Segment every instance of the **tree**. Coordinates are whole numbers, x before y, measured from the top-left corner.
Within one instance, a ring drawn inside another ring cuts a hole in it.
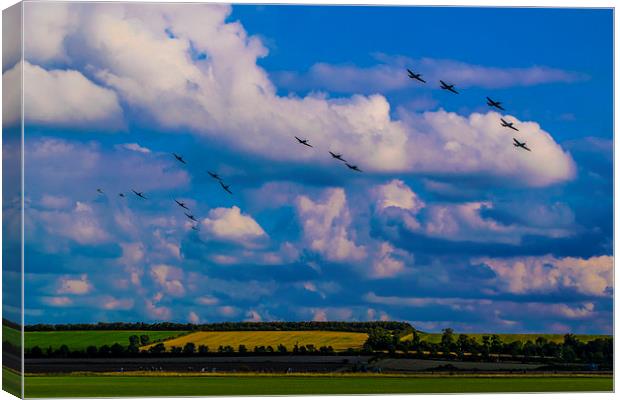
[[[196,350],[196,347],[194,343],[190,342],[189,342],[185,344],[183,348],[183,353],[186,354],[194,354]]]
[[[279,344],[277,347],[277,351],[280,353],[287,353],[287,348],[283,344]]]
[[[241,344],[238,347],[238,352],[241,353],[247,353],[247,347],[245,345]]]
[[[140,342],[142,346],[143,346],[150,343],[150,339],[148,335],[144,334],[142,335],[140,335]]]
[[[34,346],[31,350],[30,352],[32,357],[40,357],[44,354],[43,353],[42,349],[38,346]]]
[[[201,354],[207,354],[209,351],[209,347],[205,345],[199,345],[198,349],[198,353]]]
[[[94,357],[97,355],[98,351],[96,346],[91,345],[86,348],[86,353],[88,357]]]
[[[497,334],[493,334],[491,337],[490,344],[490,349],[492,353],[494,353],[498,354],[501,352],[503,343],[501,339]]]
[[[64,344],[60,346],[56,352],[56,354],[60,357],[68,357],[70,351],[67,345]]]
[[[129,338],[129,345],[132,346],[136,347],[136,348],[140,346],[140,338],[136,335],[131,335]]]
[[[110,351],[113,356],[118,356],[124,353],[125,348],[121,345],[119,343],[115,343],[110,347]]]
[[[442,330],[441,343],[440,347],[445,356],[449,355],[449,353],[453,350],[454,344],[454,333],[453,329],[449,328],[446,328]]]
[[[157,343],[157,344],[149,348],[149,353],[154,354],[160,354],[165,352],[166,350],[165,345],[162,343]]]

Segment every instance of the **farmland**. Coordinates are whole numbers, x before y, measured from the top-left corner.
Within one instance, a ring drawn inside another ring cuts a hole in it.
[[[524,343],[529,340],[533,342],[539,337],[542,337],[551,342],[560,343],[564,342],[564,334],[497,334],[504,343],[509,343],[515,341],[520,341]],[[430,333],[418,332],[421,341],[425,341],[429,343],[440,343],[442,334],[440,333]],[[600,338],[608,338],[612,336],[608,335],[579,334],[574,336],[581,341],[586,342]],[[494,333],[467,333],[467,337],[474,338],[478,343],[482,343],[482,337],[487,336],[491,337]],[[402,337],[401,340],[412,340],[412,334],[409,334]],[[455,338],[460,334],[456,331],[454,334]]]
[[[70,350],[82,350],[91,345],[95,346],[110,345],[118,343],[124,346],[128,345],[129,337],[133,335],[148,335],[152,342],[176,337],[188,333],[183,331],[55,331],[51,332],[25,332],[25,349],[37,346],[44,350],[51,346],[54,350],[64,344],[68,346]],[[19,344],[19,332],[11,328],[3,326],[3,340],[15,341]]]
[[[257,346],[271,346],[275,349],[281,343],[290,350],[296,345],[303,346],[311,344],[318,348],[322,346],[331,346],[336,351],[341,351],[351,348],[361,348],[367,338],[367,334],[354,332],[320,331],[225,331],[223,332],[195,332],[165,341],[164,344],[168,350],[173,346],[182,347],[187,343],[193,343],[197,346],[206,345],[213,351],[217,350],[219,346],[231,346],[236,349],[240,345],[244,345],[250,350]]]
[[[488,392],[532,392],[609,391],[613,390],[613,379],[609,376],[522,377],[438,376],[434,377],[422,376],[405,377],[401,376],[359,375],[269,375],[169,376],[96,376],[58,375],[56,376],[26,376],[26,397],[81,397],[186,396],[260,395],[357,394],[408,393],[465,393]]]

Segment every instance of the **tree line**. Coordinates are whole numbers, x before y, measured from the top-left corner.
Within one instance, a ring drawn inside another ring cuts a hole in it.
[[[366,352],[385,351],[394,354],[398,352],[402,354],[412,353],[418,356],[425,356],[445,359],[476,360],[490,360],[504,358],[508,356],[516,359],[544,361],[546,359],[570,363],[575,362],[582,362],[611,365],[613,358],[613,338],[598,338],[585,342],[581,341],[574,334],[565,334],[562,343],[556,343],[541,336],[533,340],[504,342],[500,336],[496,334],[482,336],[480,341],[465,334],[456,335],[451,328],[444,329],[439,344],[422,340],[419,332],[413,331],[411,340],[403,340],[401,336],[380,328],[374,328],[369,332],[369,336],[363,347]]]
[[[281,331],[298,331],[318,330],[352,332],[361,332],[365,333],[375,328],[380,328],[391,331],[409,331],[414,329],[409,323],[393,321],[350,322],[342,321],[329,321],[325,322],[315,321],[283,322],[274,321],[272,322],[228,322],[201,324],[166,322],[152,323],[137,322],[133,323],[127,322],[101,322],[93,324],[42,324],[26,325],[23,330],[32,332],[43,331],[65,331],[112,330],[155,331]]]

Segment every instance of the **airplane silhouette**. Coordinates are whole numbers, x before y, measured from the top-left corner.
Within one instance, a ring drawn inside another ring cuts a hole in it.
[[[189,210],[189,208],[187,208],[185,203],[181,202],[177,201],[179,200],[174,199],[175,202],[181,207],[187,210]]]
[[[138,196],[139,197],[144,199],[148,199],[143,195],[143,192],[138,192],[132,189],[132,192]]]
[[[182,158],[183,157],[176,154],[177,153],[172,153],[175,158],[180,162],[184,164],[186,164],[185,160]]]
[[[454,88],[455,84],[449,85],[440,79],[441,86],[441,89],[447,90],[456,94],[458,94],[458,93]]]
[[[207,171],[210,176],[215,179],[219,181],[221,181],[221,177],[216,173],[215,172]]]
[[[198,222],[192,214],[184,213],[188,218],[195,222]]]
[[[348,163],[345,163],[348,168],[350,169],[358,172],[362,172],[356,165],[352,165]]]
[[[234,194],[229,190],[230,186],[231,185],[226,185],[221,181],[219,181],[220,184],[224,190],[230,194]]]
[[[425,83],[427,82],[420,77],[423,76],[419,73],[417,74],[412,71],[408,69],[407,68],[409,78],[417,80],[421,82]]]
[[[196,225],[192,225],[191,229],[197,231],[199,231],[199,229]]]
[[[98,188],[97,191],[99,194],[103,194],[105,193],[101,190],[103,189]]]
[[[512,144],[516,147],[519,147],[524,149],[528,151],[532,151],[526,146],[526,142],[520,142],[514,138],[513,139],[514,143]]]
[[[488,97],[486,97],[487,101],[487,103],[490,107],[494,107],[504,111],[506,110],[501,106],[501,102],[495,101]]]
[[[508,122],[506,121],[502,118],[500,118],[502,127],[506,127],[512,129],[516,131],[518,131],[520,130],[515,127],[514,126],[514,122]]]
[[[126,194],[122,193],[117,194],[120,196],[118,197],[123,197],[124,199],[125,195]]]
[[[342,154],[332,153],[334,152],[329,151],[329,152],[333,158],[337,159],[341,161],[345,162],[347,161],[342,158]]]
[[[303,144],[304,145],[310,147],[314,147],[308,143],[308,139],[300,139],[299,137],[295,136],[295,137],[299,143]]]

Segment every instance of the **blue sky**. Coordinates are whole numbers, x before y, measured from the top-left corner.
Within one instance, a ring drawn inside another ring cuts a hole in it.
[[[231,320],[405,320],[422,330],[437,331],[448,326],[465,332],[611,332],[613,287],[612,220],[612,14],[611,10],[364,7],[251,6],[27,3],[25,56],[26,180],[26,323],[161,320],[208,322]],[[19,53],[7,50],[3,70],[5,82],[17,77]],[[197,232],[174,199],[182,199],[197,218]],[[507,110],[500,115],[485,104],[485,95],[501,101]],[[329,156],[330,149],[364,171],[359,174]],[[206,171],[217,171],[234,193],[229,196]],[[426,85],[407,79],[405,67],[424,74]],[[455,84],[459,95],[438,89],[439,78]],[[527,142],[532,152],[512,147],[512,136]],[[514,121],[519,133],[499,125],[499,117]],[[308,139],[313,149],[295,142],[294,135]],[[146,192],[147,200],[136,198],[130,189]],[[170,153],[182,154],[187,164],[178,163]]]

